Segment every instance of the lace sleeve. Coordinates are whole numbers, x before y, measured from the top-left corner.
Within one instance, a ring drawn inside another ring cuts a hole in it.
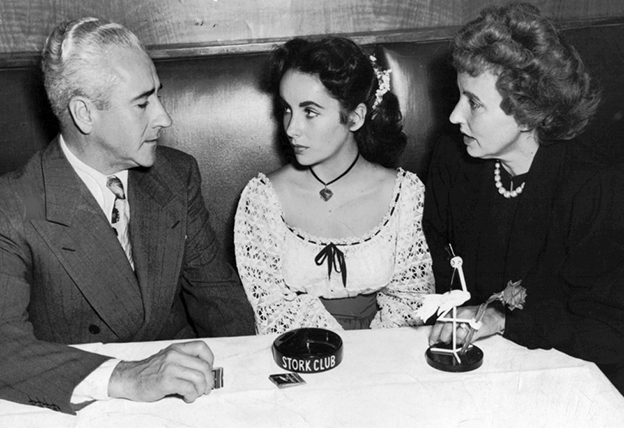
[[[422,304],[422,295],[435,292],[434,280],[432,269],[432,259],[424,235],[422,227],[422,216],[424,205],[425,187],[416,175],[408,172],[403,172],[405,175],[398,208],[399,221],[397,223],[397,245],[395,257],[395,269],[391,282],[378,293],[377,299],[380,309],[372,323],[370,328],[385,328],[405,326],[422,325],[423,321],[414,315],[416,311]]]
[[[281,210],[275,194],[266,177],[262,175],[251,180],[242,192],[235,219],[234,239],[237,266],[244,288],[255,314],[256,326],[258,334],[279,333],[295,328],[304,327],[317,327],[335,330],[343,330],[338,322],[325,308],[317,297],[306,294],[293,293],[286,285],[281,272],[281,254],[286,228],[281,217]]]

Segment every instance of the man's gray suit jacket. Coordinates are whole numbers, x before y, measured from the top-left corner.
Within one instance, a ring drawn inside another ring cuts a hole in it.
[[[128,183],[128,196],[131,212],[130,231],[135,267],[133,271],[103,211],[66,159],[57,139],[21,168],[0,178],[0,398],[73,413],[70,398],[76,385],[108,358],[74,349],[66,345],[94,342],[126,342],[213,336],[254,334],[253,315],[236,273],[223,259],[202,196],[199,170],[195,158],[174,149],[158,146],[154,167],[130,169]]]

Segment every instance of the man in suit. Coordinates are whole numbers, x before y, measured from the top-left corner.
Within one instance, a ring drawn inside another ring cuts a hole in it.
[[[174,149],[156,146],[160,131],[173,123],[159,100],[160,82],[153,64],[136,36],[120,25],[88,17],[59,25],[47,40],[42,59],[46,90],[61,127],[61,135],[20,169],[0,178],[0,398],[70,413],[94,400],[121,397],[138,401],[153,401],[174,393],[190,402],[213,389],[212,353],[203,341],[194,340],[171,346],[142,361],[118,361],[105,356],[82,351],[67,345],[92,342],[121,342],[254,334],[253,315],[235,271],[223,261],[201,194],[199,170],[195,159]]]

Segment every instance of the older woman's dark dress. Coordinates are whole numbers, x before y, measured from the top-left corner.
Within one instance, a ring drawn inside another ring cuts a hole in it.
[[[433,258],[437,292],[446,292],[453,272],[448,263],[447,244],[451,244],[455,253],[464,259],[463,267],[471,299],[467,304],[481,304],[493,293],[501,291],[509,281],[520,281],[527,290],[526,306],[521,310],[507,311],[504,337],[529,348],[555,348],[570,355],[597,363],[620,391],[624,394],[624,165],[607,167],[592,158],[579,142],[566,142],[541,145],[526,176],[525,189],[519,197],[506,199],[498,193],[494,183],[494,161],[470,158],[460,141],[442,140],[436,148],[428,180],[423,224]],[[504,187],[510,187],[503,176]]]

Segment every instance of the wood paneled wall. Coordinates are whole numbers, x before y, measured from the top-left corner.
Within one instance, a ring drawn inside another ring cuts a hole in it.
[[[220,53],[236,50],[250,51],[268,49],[272,44],[294,36],[336,33],[348,35],[362,42],[406,37],[428,39],[448,37],[460,25],[473,18],[485,5],[506,3],[498,0],[0,0],[0,58],[15,61],[37,55],[53,26],[63,20],[84,16],[97,16],[121,23],[132,29],[149,48],[154,56],[177,56]],[[615,17],[624,17],[624,0],[528,0],[536,5],[546,14],[561,22],[587,22]]]

